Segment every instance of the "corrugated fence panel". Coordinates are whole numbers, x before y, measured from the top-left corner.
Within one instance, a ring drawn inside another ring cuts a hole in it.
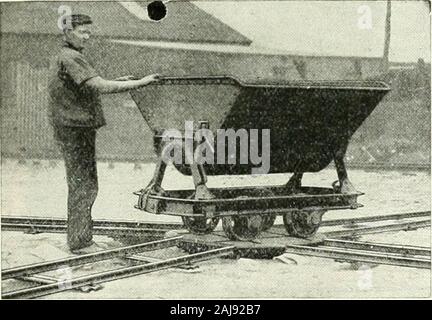
[[[16,96],[15,94],[17,112],[12,120],[15,124],[15,129],[16,138],[14,139],[17,144],[15,147],[20,155],[24,156],[38,157],[51,156],[55,148],[54,143],[50,138],[52,134],[47,118],[47,104],[48,68],[35,68],[25,61],[14,62],[14,68],[16,71],[16,79],[15,84]]]

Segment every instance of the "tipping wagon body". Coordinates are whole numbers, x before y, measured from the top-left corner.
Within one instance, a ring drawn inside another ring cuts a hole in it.
[[[194,122],[196,130],[199,124],[205,122],[216,137],[216,129],[258,129],[270,129],[271,141],[270,153],[271,157],[270,173],[309,172],[317,172],[328,166],[333,159],[333,154],[339,147],[347,142],[388,91],[388,85],[378,81],[293,81],[289,82],[244,84],[231,77],[184,77],[180,78],[167,78],[159,85],[150,86],[132,93],[133,98],[137,104],[144,118],[154,132],[159,134],[168,129],[175,129],[184,132],[186,121]],[[251,174],[252,164],[205,165],[207,175]],[[191,173],[187,166],[175,166],[183,173]]]
[[[181,134],[178,138],[184,146],[187,139],[185,123],[193,123],[195,130],[205,128],[217,135],[217,131],[223,129],[244,130],[249,133],[253,130],[269,129],[270,135],[269,157],[270,163],[267,173],[294,173],[287,185],[270,187],[210,189],[206,187],[207,175],[229,175],[252,174],[257,165],[250,162],[199,163],[189,162],[175,163],[176,168],[183,173],[194,177],[195,191],[166,191],[160,188],[166,165],[161,159],[152,182],[144,189],[139,192],[138,208],[151,212],[180,215],[192,232],[205,233],[212,230],[222,216],[224,229],[229,238],[240,240],[256,237],[260,231],[273,223],[275,215],[282,214],[288,231],[291,235],[307,237],[315,233],[325,210],[358,208],[357,197],[361,194],[354,189],[348,179],[343,159],[350,138],[390,89],[385,83],[378,81],[327,81],[297,80],[291,81],[243,83],[230,76],[212,77],[175,77],[163,78],[159,83],[131,92],[132,96],[147,123],[154,132],[156,149],[163,156],[164,132],[175,130]],[[301,186],[301,178],[304,172],[317,172],[328,166],[331,161],[335,162],[340,182],[331,188],[311,188]],[[258,139],[259,150],[263,150],[263,140]],[[218,143],[211,148],[217,153]],[[239,138],[235,143],[241,147]]]

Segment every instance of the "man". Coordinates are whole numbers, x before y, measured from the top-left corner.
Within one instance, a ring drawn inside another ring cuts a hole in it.
[[[92,237],[92,226],[91,209],[96,198],[98,190],[98,184],[95,155],[95,148],[96,130],[105,125],[105,121],[101,106],[100,93],[117,93],[139,88],[159,80],[157,75],[151,75],[138,80],[133,80],[130,76],[122,77],[112,81],[101,78],[82,53],[91,35],[90,28],[92,22],[89,16],[81,14],[75,14],[63,18],[63,24],[64,44],[57,58],[57,65],[49,85],[50,107],[49,117],[54,130],[54,136],[60,147],[65,163],[68,188],[68,217],[67,238],[68,246],[72,252],[77,253],[82,249],[90,246],[95,247]]]

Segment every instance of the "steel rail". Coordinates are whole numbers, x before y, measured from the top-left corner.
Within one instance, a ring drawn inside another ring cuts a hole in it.
[[[56,283],[58,284],[60,282],[64,281],[64,280],[40,274],[29,276],[16,278],[23,281],[24,281],[41,285]],[[90,285],[85,285],[72,289],[78,291],[85,292],[96,291],[103,288],[100,284],[96,285],[92,284]]]
[[[422,220],[420,221],[408,222],[404,223],[400,223],[370,227],[359,228],[347,230],[339,230],[333,231],[323,232],[323,235],[327,238],[332,238],[355,237],[361,235],[368,234],[372,234],[384,232],[401,231],[409,231],[416,230],[422,228],[426,228],[431,226],[431,220]]]
[[[340,219],[325,220],[321,222],[321,226],[326,226],[345,225],[354,224],[364,222],[374,222],[378,221],[397,220],[412,218],[431,216],[431,211],[420,211],[418,212],[413,212],[397,214],[383,215],[363,217]]]
[[[350,162],[346,163],[347,168],[352,169],[375,170],[399,171],[420,171],[424,172],[431,171],[431,164],[425,164],[405,163],[407,164],[399,163],[400,164],[394,163],[390,163],[380,162],[374,163]],[[333,168],[335,164],[330,164],[329,167]]]
[[[91,285],[120,279],[177,266],[190,262],[197,262],[228,255],[233,253],[234,247],[231,246],[198,253],[168,259],[156,262],[140,264],[135,266],[125,267],[113,270],[106,271],[94,274],[78,277],[66,282],[49,284],[2,293],[2,299],[34,298],[50,294],[57,293],[86,285]]]
[[[16,267],[2,270],[1,274],[3,280],[31,275],[68,267],[86,264],[118,257],[122,257],[151,250],[155,250],[175,246],[182,237],[181,236],[148,242],[140,244],[105,250],[93,253],[75,256],[72,256],[61,259]]]
[[[114,220],[100,219],[96,219],[92,221],[94,227],[116,227],[144,229],[180,229],[184,228],[182,223],[171,223],[157,222],[153,221],[147,222],[128,220]],[[62,218],[42,217],[20,216],[3,215],[1,218],[1,224],[21,224],[34,225],[32,224],[41,225],[54,225],[56,226],[67,225],[67,220]]]
[[[138,255],[134,255],[130,256],[127,256],[126,259],[133,261],[143,262],[148,263],[152,262],[156,262],[163,261],[163,259],[146,256]],[[198,268],[198,266],[197,265],[193,265],[188,262],[187,261],[184,265],[180,265],[175,267],[176,268],[184,270],[189,270]],[[219,247],[221,246],[217,247],[215,248],[221,248]]]
[[[96,234],[111,234],[113,230],[109,228],[114,228],[121,233],[138,232],[159,234],[158,228],[164,232],[171,230],[175,230],[184,229],[184,225],[180,223],[144,222],[140,222],[128,220],[110,220],[101,219],[92,221]],[[65,228],[68,220],[60,218],[42,217],[16,216],[2,216],[1,221],[2,229],[19,231],[24,230],[32,230],[36,232],[65,232]],[[421,211],[415,212],[364,217],[328,220],[321,221],[321,226],[327,226],[346,225],[367,222],[371,222],[391,220],[397,220],[420,217],[431,216],[431,211]]]
[[[358,235],[405,230],[414,230],[421,228],[430,227],[432,221],[428,220],[417,221],[369,227],[359,228],[347,230],[340,230],[324,232],[324,235],[329,238],[354,237]],[[157,228],[153,229],[137,227],[116,227],[112,225],[110,226],[96,226],[93,228],[96,235],[120,236],[125,235],[142,235],[162,237],[170,230]],[[343,219],[323,221],[321,226],[333,226],[341,224],[360,222],[372,222],[388,220],[396,220],[400,219],[421,217],[427,215],[428,211],[418,212],[395,215],[356,218],[348,219]],[[32,224],[30,220],[24,223],[2,223],[2,229],[12,231],[50,232],[53,233],[62,233],[66,232],[67,225],[40,225]],[[107,221],[107,225],[111,224]]]
[[[44,275],[37,275],[39,274],[30,276],[17,277],[16,279],[30,282],[34,283],[45,284],[57,283],[59,280],[59,279],[52,277]]]
[[[297,245],[287,245],[286,249],[286,253],[296,254],[310,256],[334,259],[336,260],[361,262],[375,264],[381,264],[416,268],[429,269],[431,268],[431,260],[429,259],[413,257],[406,257],[388,254],[385,254],[373,252],[363,252],[348,250],[342,250],[338,248],[305,246]]]
[[[92,228],[94,235],[119,236],[136,235],[143,235],[151,237],[163,237],[168,230],[160,229],[138,228],[118,227],[114,227],[96,226]],[[21,223],[14,224],[2,223],[2,231],[20,231],[34,233],[66,233],[67,229],[67,225],[43,225],[19,224]]]
[[[322,243],[323,246],[330,247],[335,247],[349,249],[370,251],[386,253],[393,254],[419,256],[425,256],[430,258],[431,254],[431,248],[425,247],[397,245],[378,243],[365,242],[349,241],[337,239],[325,239]]]

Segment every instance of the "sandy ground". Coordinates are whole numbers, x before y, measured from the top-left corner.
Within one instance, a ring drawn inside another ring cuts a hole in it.
[[[260,260],[242,259],[236,260],[218,259],[200,263],[199,269],[192,271],[171,269],[106,283],[103,290],[89,293],[70,291],[44,297],[48,299],[64,298],[71,299],[126,298],[268,298],[329,297],[346,298],[369,297],[429,297],[431,293],[431,271],[380,265],[372,268],[318,258],[304,257],[285,254],[288,264],[278,260]],[[2,172],[1,203],[2,215],[16,215],[65,217],[67,189],[63,164],[59,161],[49,161],[29,160],[23,164],[11,159],[3,159]],[[349,176],[358,189],[367,193],[359,199],[366,207],[356,210],[327,212],[324,219],[430,210],[430,173],[405,173],[388,171],[379,173],[352,169]],[[134,209],[136,198],[132,192],[143,188],[152,176],[154,164],[111,163],[102,162],[98,163],[100,191],[92,213],[94,218],[128,219],[147,221],[180,221],[177,217],[149,215]],[[69,255],[65,243],[65,236],[61,234],[44,234],[32,235],[15,232],[2,232],[2,268],[55,259]],[[361,237],[365,241],[426,246],[430,247],[430,228],[416,231],[388,233]],[[285,183],[287,175],[274,175],[270,177],[246,177],[210,178],[209,185],[213,187],[227,185],[231,186]],[[304,185],[329,186],[337,177],[333,169],[305,176]],[[169,169],[164,188],[192,188],[192,180],[179,174],[173,169]],[[116,247],[122,244],[107,237],[95,237],[102,248]],[[83,268],[87,272],[91,270],[98,271],[108,263],[102,263],[97,266]],[[122,265],[122,261],[110,262],[110,267]],[[181,250],[175,249],[170,255],[182,255]],[[73,270],[73,274],[79,275],[84,270]],[[57,269],[57,276],[62,276],[62,271]],[[2,285],[10,288],[6,280]]]

